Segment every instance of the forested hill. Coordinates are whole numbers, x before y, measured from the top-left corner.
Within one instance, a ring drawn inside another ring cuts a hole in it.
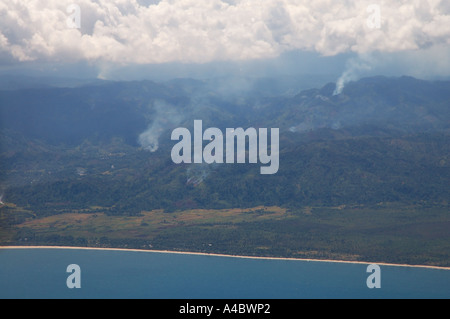
[[[108,214],[134,215],[154,209],[173,211],[189,208],[212,208],[253,207],[259,205],[275,205],[287,207],[303,207],[307,205],[337,205],[387,202],[447,204],[449,199],[450,163],[450,81],[430,82],[407,77],[395,78],[375,77],[349,83],[341,94],[333,95],[335,84],[329,84],[321,88],[305,90],[291,96],[266,94],[261,82],[248,80],[245,87],[225,81],[203,81],[188,79],[159,83],[149,81],[133,82],[102,82],[70,88],[45,87],[0,91],[1,167],[1,190],[4,200],[29,209],[40,215],[49,215],[63,211],[101,207]],[[259,174],[259,164],[212,165],[202,164],[176,165],[171,161],[170,152],[174,143],[169,137],[175,127],[192,128],[194,119],[203,120],[204,127],[280,128],[280,168],[277,174],[265,176]],[[138,139],[145,131],[147,142]]]

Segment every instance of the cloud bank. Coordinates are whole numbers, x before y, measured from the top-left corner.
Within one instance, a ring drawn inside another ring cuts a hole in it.
[[[241,61],[272,58],[292,50],[314,51],[326,57],[349,52],[364,56],[373,52],[397,53],[405,51],[430,50],[434,47],[448,47],[450,43],[450,2],[445,0],[366,0],[361,1],[305,0],[169,0],[155,1],[117,0],[0,0],[0,65],[30,61],[51,61],[65,63],[81,61],[89,61],[95,63],[112,63],[120,65],[139,64],[154,64],[171,62],[194,63],[206,63],[214,61]],[[73,8],[72,4],[78,5],[80,16]],[[75,23],[79,17],[79,29]]]

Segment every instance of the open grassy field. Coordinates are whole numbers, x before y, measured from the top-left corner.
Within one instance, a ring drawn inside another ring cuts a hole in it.
[[[285,219],[289,217],[287,210],[279,207],[260,207],[241,209],[208,210],[204,209],[189,210],[180,212],[176,212],[168,214],[161,210],[156,210],[149,212],[142,212],[140,216],[109,216],[104,213],[90,213],[86,212],[82,213],[65,213],[46,217],[38,219],[29,219],[16,226],[20,229],[26,228],[31,229],[38,235],[52,234],[57,234],[62,236],[69,235],[76,237],[101,237],[105,236],[115,238],[144,238],[151,239],[166,229],[184,227],[204,225],[213,225],[247,223],[252,222]],[[97,206],[93,209],[99,209]]]

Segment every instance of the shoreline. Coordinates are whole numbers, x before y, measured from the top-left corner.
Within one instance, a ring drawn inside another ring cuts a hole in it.
[[[80,247],[67,246],[0,246],[0,251],[3,249],[55,249],[78,250],[95,250],[110,251],[129,252],[158,253],[171,254],[190,255],[205,256],[220,257],[235,258],[248,259],[265,260],[296,261],[317,262],[336,263],[359,264],[367,265],[374,264],[381,266],[403,267],[416,268],[421,268],[441,270],[450,270],[450,267],[433,266],[425,265],[419,265],[399,264],[379,262],[355,261],[324,259],[297,258],[279,257],[246,256],[211,253],[189,252],[178,251],[160,250],[135,249],[117,248]]]

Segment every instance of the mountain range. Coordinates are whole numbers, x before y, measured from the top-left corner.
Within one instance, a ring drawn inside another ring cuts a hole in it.
[[[308,89],[292,96],[264,94],[264,87],[244,79],[241,84],[227,81],[182,79],[161,83],[149,81],[131,82],[104,82],[69,88],[35,88],[0,91],[1,165],[2,190],[14,203],[33,208],[43,214],[51,214],[55,203],[68,203],[68,207],[87,207],[95,205],[109,208],[113,214],[138,214],[141,210],[160,209],[246,207],[261,205],[303,206],[394,201],[416,202],[420,201],[447,202],[449,198],[449,174],[450,81],[431,82],[407,77],[397,78],[373,77],[349,83],[341,94],[333,95],[335,85],[331,83],[319,89]],[[171,162],[170,150],[174,143],[169,136],[175,127],[192,128],[194,119],[202,119],[205,127],[232,128],[280,128],[280,171],[273,177],[258,176],[256,166],[249,164],[224,165],[192,164],[177,165]]]

